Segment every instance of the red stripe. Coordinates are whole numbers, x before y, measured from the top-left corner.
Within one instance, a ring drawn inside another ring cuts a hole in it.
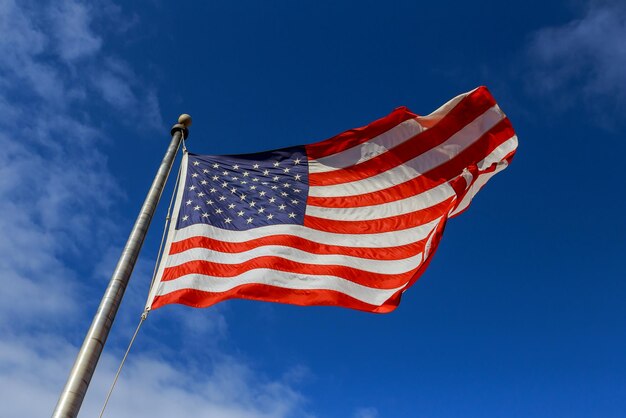
[[[309,159],[316,159],[343,151],[362,143],[387,131],[399,124],[414,117],[418,116],[405,107],[399,107],[387,116],[377,120],[364,127],[349,130],[329,139],[313,144],[306,145],[306,152]]]
[[[317,305],[338,306],[374,313],[388,313],[395,309],[400,301],[399,293],[393,296],[381,306],[371,305],[339,292],[331,290],[297,290],[281,288],[262,284],[245,284],[225,292],[218,293],[201,291],[194,289],[183,289],[161,296],[156,297],[152,305],[153,310],[168,304],[175,303],[200,308],[208,307],[222,301],[233,299],[244,299],[307,306]]]
[[[362,163],[339,170],[321,173],[309,173],[309,182],[310,186],[326,186],[354,181],[370,177],[389,170],[406,162],[440,145],[496,104],[492,96],[485,90],[480,89],[460,101],[443,119],[430,129],[416,135],[409,140],[378,156]]]
[[[405,214],[385,218],[370,220],[356,221],[332,220],[305,215],[304,220],[304,226],[318,230],[336,233],[353,234],[368,234],[395,231],[406,229],[422,225],[435,220],[443,215],[450,210],[454,201],[456,200],[456,196],[454,196],[428,208]]]
[[[480,138],[448,162],[434,168],[411,180],[383,190],[360,195],[336,197],[320,197],[308,196],[307,205],[326,207],[346,208],[368,206],[386,203],[406,198],[424,192],[442,184],[460,175],[465,168],[475,165],[496,148],[514,135],[514,131],[508,119],[504,118]]]
[[[407,258],[424,251],[425,239],[416,242],[400,246],[375,248],[335,246],[317,243],[306,239],[289,235],[275,235],[238,243],[226,242],[207,237],[194,237],[172,243],[169,254],[176,254],[194,248],[205,248],[225,253],[239,253],[263,246],[270,245],[276,245],[290,247],[315,254],[322,254],[343,255],[376,260],[397,260]]]
[[[409,272],[398,274],[383,274],[364,271],[356,268],[339,265],[322,265],[302,263],[275,256],[261,256],[239,264],[225,264],[201,260],[197,260],[184,263],[178,266],[166,268],[163,273],[162,281],[174,280],[186,275],[197,274],[223,278],[225,279],[237,276],[249,271],[259,269],[268,269],[285,272],[315,276],[334,276],[345,279],[357,284],[377,289],[390,289],[399,287],[406,283],[412,276],[417,267]]]

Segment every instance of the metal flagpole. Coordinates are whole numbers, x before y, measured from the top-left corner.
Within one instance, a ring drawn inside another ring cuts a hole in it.
[[[184,114],[179,117],[178,122],[171,129],[172,140],[163,159],[127,241],[96,313],[78,354],[65,386],[60,396],[52,418],[75,418],[78,414],[89,384],[105,343],[144,240],[182,139],[188,137],[188,129],[192,121],[190,115]]]

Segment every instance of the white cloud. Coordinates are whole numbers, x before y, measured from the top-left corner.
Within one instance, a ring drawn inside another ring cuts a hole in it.
[[[354,414],[354,418],[375,418],[379,417],[377,409],[372,407],[366,407],[368,408],[363,408],[357,409],[355,413]]]
[[[102,41],[98,36],[93,33],[90,27],[91,21],[91,17],[88,12],[88,6],[73,0],[63,0],[51,3],[48,15],[54,29],[52,33],[56,40],[55,44],[57,52],[63,60],[70,62],[81,58],[95,54],[101,47]]]
[[[102,288],[102,280],[88,265],[114,263],[102,254],[110,254],[111,243],[125,235],[115,227],[111,203],[123,193],[108,167],[103,148],[107,136],[98,128],[111,113],[141,117],[154,128],[161,124],[158,99],[154,89],[143,84],[127,61],[103,53],[106,36],[93,30],[94,22],[101,18],[84,2],[69,0],[45,4],[6,0],[0,3],[0,192],[0,277],[6,285],[0,293],[0,403],[3,417],[50,416],[77,350],[76,344],[82,337],[83,318],[94,312],[87,312],[85,299],[94,293],[92,287]],[[292,386],[298,371],[275,377],[261,377],[242,361],[219,352],[217,345],[209,366],[189,355],[172,361],[162,352],[173,353],[165,347],[154,352],[138,351],[133,353],[113,398],[108,416],[127,417],[150,415],[156,417],[185,416],[262,417],[306,416],[303,397]],[[123,338],[112,336],[96,373],[81,416],[96,416],[116,369],[120,347],[109,344]],[[214,310],[211,315],[199,311],[194,315],[175,317],[184,332],[200,337],[228,338],[228,326],[222,310]],[[141,307],[146,297],[130,289],[127,299]],[[136,274],[148,277],[150,269],[145,260],[136,268]],[[65,260],[77,258],[85,265],[68,264]],[[117,325],[128,325],[129,318],[121,316]],[[92,107],[105,114],[89,112]],[[109,7],[109,15],[118,9]]]
[[[534,33],[530,40],[528,48],[529,65],[526,76],[528,88],[535,94],[562,98],[558,104],[564,107],[590,107],[599,112],[608,112],[618,117],[611,109],[616,103],[626,103],[626,29],[626,4],[618,2],[592,2],[583,17],[563,25],[544,28]]]
[[[302,396],[283,382],[261,378],[238,360],[231,358],[222,358],[211,371],[195,370],[190,367],[172,365],[159,358],[146,355],[134,355],[125,368],[109,404],[105,416],[120,418],[132,418],[140,416],[150,416],[155,418],[184,417],[257,418],[305,417],[310,416],[300,408],[303,403]],[[48,416],[56,400],[58,386],[65,379],[76,348],[48,334],[36,334],[28,338],[0,339],[0,401],[5,418]],[[115,372],[118,359],[105,354],[101,359],[99,366],[81,411],[81,416],[97,416]]]

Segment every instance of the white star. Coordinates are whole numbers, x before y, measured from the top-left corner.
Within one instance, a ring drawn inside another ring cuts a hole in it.
[[[298,200],[294,199],[290,201],[293,203],[291,204],[298,204]]]
[[[269,200],[270,203],[274,203],[276,199],[273,197],[272,196]]]
[[[268,171],[267,169],[263,171],[263,174],[267,176],[268,174],[269,176],[269,169]]]
[[[248,182],[244,180],[245,181],[241,181],[241,184],[247,184]]]
[[[196,211],[200,210],[200,206],[198,205],[196,205],[193,209]]]
[[[223,221],[228,224],[231,223],[232,220],[229,218],[227,218]]]
[[[209,191],[211,192],[209,193],[215,193],[216,191],[216,189],[215,188],[211,188]]]
[[[196,189],[196,187],[197,186],[193,185],[189,187],[190,192],[191,191]]]
[[[278,189],[278,186],[275,185],[270,188],[274,190]]]
[[[241,194],[240,197],[241,200],[245,200],[246,199],[246,195],[245,194]]]
[[[202,185],[206,185],[208,182],[206,180],[202,180],[201,183]]]
[[[253,185],[253,186],[250,187],[251,190],[255,190],[257,187]]]
[[[201,192],[197,194],[198,197],[202,197],[206,194],[203,192]]]
[[[288,188],[289,188],[290,184],[287,182],[286,181],[283,185],[283,187]]]
[[[255,179],[254,177],[252,181],[254,182],[258,182],[259,180],[259,179],[255,177]]]
[[[203,219],[204,218],[206,218],[210,215],[209,214],[205,212],[205,213],[202,214]]]
[[[209,199],[208,201],[207,199],[206,203],[209,205],[213,205],[214,203],[214,201]]]
[[[296,174],[295,176],[295,180],[300,180],[301,176],[300,174]]]
[[[251,218],[249,218],[246,220],[247,224],[248,224],[252,223],[253,219],[254,218],[249,217]]]
[[[258,169],[259,168],[259,164],[254,164],[253,167],[254,169]]]
[[[241,217],[242,216],[244,215],[244,211],[240,211],[236,214]]]
[[[189,217],[190,216],[186,215],[184,216],[183,216],[182,220],[185,221],[187,221]]]
[[[260,184],[264,185],[268,185],[270,183],[266,182],[263,182]]]
[[[297,157],[294,161],[294,165],[296,165],[300,163],[302,161],[298,158]]]
[[[302,190],[299,189],[293,189],[293,192],[298,193]]]
[[[221,196],[220,195],[219,200],[222,201],[226,200],[226,197],[225,196]]]
[[[287,173],[291,170],[288,168],[286,168],[283,170],[285,174],[286,173]]]
[[[215,181],[217,181],[219,178],[219,176],[215,175],[213,177],[212,175],[212,180]]]
[[[223,210],[219,208],[215,211],[216,214],[220,214],[224,211]]]
[[[215,163],[211,166],[214,168],[219,168],[219,164]]]
[[[239,177],[233,176],[232,179],[234,181],[236,181],[238,178]]]
[[[235,208],[235,204],[232,203],[228,205],[229,210],[230,209],[234,209]]]
[[[265,196],[266,192],[267,191],[262,191],[258,194],[261,196]]]
[[[245,171],[244,171],[243,175],[244,177],[248,177],[249,176],[249,172]]]
[[[231,193],[234,194],[237,192],[237,189],[233,187],[232,189],[231,187]]]
[[[255,201],[251,201],[250,203],[250,207],[254,207],[256,204],[256,202]]]
[[[279,209],[282,210],[284,210],[286,207],[286,205],[282,204],[280,206],[279,204]]]
[[[274,162],[273,166],[276,167],[278,167],[280,163],[281,162]]]
[[[192,176],[193,177],[195,178],[199,176],[199,174],[197,173],[193,173]]]
[[[222,174],[223,175],[225,176],[228,175],[228,171],[223,171]]]
[[[296,216],[296,214],[292,212],[289,214],[289,218],[295,218]]]
[[[228,183],[226,182],[224,182],[220,185],[224,188],[226,188],[228,185]]]
[[[286,197],[288,194],[285,192],[281,192],[280,194],[284,197]]]
[[[270,213],[270,214],[267,215],[267,219],[270,220],[274,217],[274,215]]]
[[[200,163],[198,161],[194,161],[193,164],[194,166],[198,166]]]
[[[191,205],[192,201],[193,200],[188,200],[187,202],[186,200],[186,205]]]
[[[239,168],[239,164],[238,166],[237,164],[233,166],[233,168],[234,170],[238,170]]]
[[[274,176],[273,179],[274,181],[278,181],[279,180],[279,176]]]
[[[209,171],[208,169],[203,169],[202,172],[206,174],[210,172]]]
[[[258,211],[259,213],[263,213],[265,210],[262,206]]]

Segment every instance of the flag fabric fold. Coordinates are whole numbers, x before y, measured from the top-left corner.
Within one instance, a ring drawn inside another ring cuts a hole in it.
[[[381,313],[390,312],[398,306],[401,296],[422,274],[435,252],[448,218],[463,212],[476,194],[491,177],[508,166],[517,148],[517,138],[509,121],[485,87],[480,87],[453,99],[428,116],[419,116],[402,107],[365,127],[354,129],[318,143],[253,154],[217,156],[185,153],[182,160],[181,177],[165,248],[147,304],[147,309],[155,309],[167,304],[176,303],[197,307],[206,307],[225,300],[239,298],[304,305],[331,305]]]

